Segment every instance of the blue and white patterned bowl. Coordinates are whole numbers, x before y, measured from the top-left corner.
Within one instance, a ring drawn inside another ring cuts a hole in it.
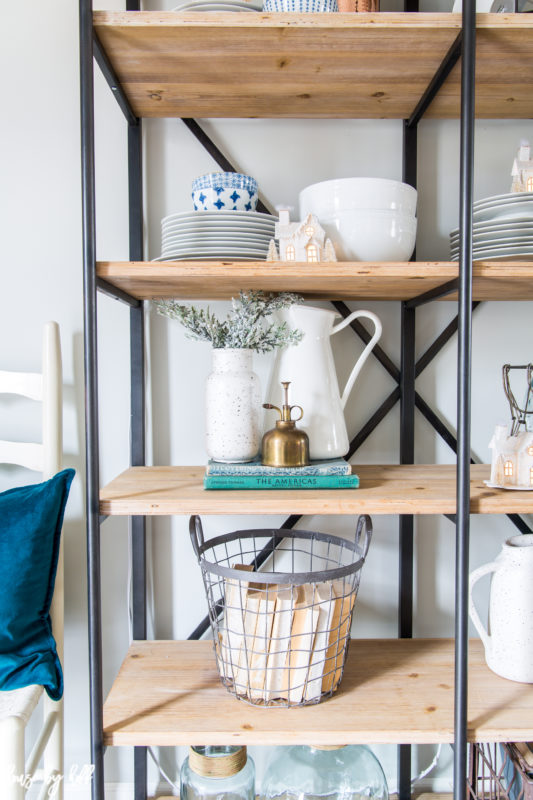
[[[206,174],[195,179],[192,184],[192,197],[195,211],[225,211],[229,210],[246,211],[255,211],[258,200],[258,189],[257,182],[252,177],[237,173],[222,172]]]
[[[338,12],[338,7],[337,0],[264,0],[263,7],[263,11],[268,12],[286,12],[303,13],[307,12],[311,13],[324,12]]]

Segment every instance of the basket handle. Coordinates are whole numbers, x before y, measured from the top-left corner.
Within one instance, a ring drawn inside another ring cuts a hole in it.
[[[200,549],[204,544],[205,540],[204,537],[203,528],[200,516],[196,515],[190,516],[189,529],[192,545],[198,561],[200,561]]]
[[[357,522],[355,538],[355,544],[362,548],[362,558],[365,559],[369,548],[373,532],[372,521],[369,515],[360,515]]]

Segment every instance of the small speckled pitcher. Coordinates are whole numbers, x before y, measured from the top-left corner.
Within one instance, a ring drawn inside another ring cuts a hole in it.
[[[258,377],[252,370],[252,349],[225,348],[213,349],[213,370],[207,379],[206,390],[206,447],[209,458],[226,463],[239,463],[253,460],[258,454],[261,440],[260,417],[262,411],[260,382]]]
[[[470,586],[469,607],[470,615],[484,645],[486,661],[490,669],[502,677],[519,682],[533,683],[533,534],[513,536],[503,544],[502,550],[494,562],[489,563],[473,571],[470,576]],[[493,573],[490,593],[489,616],[490,634],[484,627],[473,602],[472,591],[474,584],[487,573]]]

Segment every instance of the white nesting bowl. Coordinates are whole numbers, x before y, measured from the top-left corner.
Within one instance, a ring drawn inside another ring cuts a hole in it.
[[[332,216],[320,218],[321,224],[335,246],[338,260],[390,262],[395,261],[409,261],[416,243],[417,219],[411,214],[405,214],[394,211],[356,210],[340,212]]]
[[[315,214],[319,219],[333,215],[338,211],[343,211],[355,209],[368,210],[391,210],[413,215],[416,215],[417,191],[407,184],[394,180],[378,178],[345,178],[325,181],[308,186],[301,191],[299,196],[300,206],[300,219],[304,218],[309,212]]]

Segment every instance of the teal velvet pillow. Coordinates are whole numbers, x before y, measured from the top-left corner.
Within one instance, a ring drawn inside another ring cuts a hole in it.
[[[51,699],[59,700],[63,693],[63,675],[52,632],[49,612],[52,599],[58,559],[62,521],[74,470],[66,468],[44,483],[12,489],[0,494],[0,690],[11,690],[34,684],[43,685]]]

